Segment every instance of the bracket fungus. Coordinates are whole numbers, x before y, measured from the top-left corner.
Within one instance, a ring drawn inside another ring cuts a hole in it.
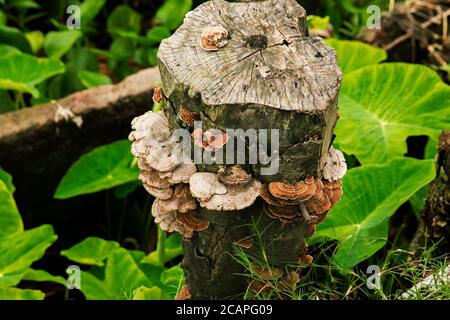
[[[228,134],[215,129],[213,130],[209,130],[205,131],[200,128],[196,128],[191,134],[194,140],[194,143],[200,147],[208,151],[215,151],[223,147],[227,143],[229,139]]]
[[[326,179],[330,181],[334,181],[341,180],[347,171],[347,167],[344,155],[340,150],[336,149],[332,146],[330,146],[327,156],[325,160],[325,165],[323,169],[323,175],[324,179]]]
[[[172,139],[171,131],[167,118],[163,112],[152,112],[150,111],[132,121],[132,131],[128,137],[132,142],[132,154],[138,158],[138,166],[140,170],[139,178],[147,192],[157,198],[154,202],[152,208],[152,213],[155,218],[155,222],[160,224],[161,229],[171,232],[181,230],[180,223],[175,220],[178,212],[184,213],[197,208],[197,203],[190,193],[187,184],[191,177],[197,170],[195,165],[186,155],[182,155],[181,146]]]
[[[185,108],[181,108],[179,112],[179,119],[185,124],[190,127],[194,126],[194,122],[200,120],[200,116],[196,113]]]
[[[209,27],[204,30],[201,35],[201,39],[200,43],[202,48],[207,51],[216,51],[221,48],[227,45],[228,32],[225,28],[218,26],[213,27]]]
[[[194,211],[197,209],[197,203],[190,193],[188,184],[177,184],[174,189],[173,194],[170,198],[165,200],[160,198],[155,200],[152,206],[152,214],[155,218],[155,222],[159,224],[161,229],[170,232],[176,231],[182,234],[185,239],[190,239],[193,235],[193,231],[202,231],[207,229],[209,225],[209,221],[203,218]]]
[[[340,180],[335,181],[331,181],[316,179],[312,177],[308,177],[304,180],[292,185],[280,182],[271,182],[260,189],[260,195],[268,205],[266,206],[264,211],[267,215],[284,223],[289,223],[300,216],[308,223],[313,224],[317,224],[323,221],[328,211],[339,201],[342,194],[342,185]]]
[[[156,87],[153,92],[152,99],[154,103],[159,103],[163,101],[165,97],[163,91],[161,87]]]
[[[243,176],[242,169],[223,169],[220,174],[201,172],[196,173],[191,177],[190,184],[191,194],[199,200],[200,206],[212,211],[232,211],[241,210],[251,206],[256,200],[259,195],[259,190],[261,186],[260,182],[254,179],[250,179],[246,178],[245,181],[239,181]],[[228,178],[227,184],[220,182],[219,175],[223,179]],[[238,172],[239,176],[234,173]],[[226,171],[230,174],[225,174]],[[231,173],[233,170],[234,174]]]

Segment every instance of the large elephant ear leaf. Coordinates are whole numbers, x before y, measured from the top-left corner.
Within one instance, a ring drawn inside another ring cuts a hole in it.
[[[387,54],[385,50],[371,46],[362,42],[357,41],[341,40],[331,38],[326,40],[327,44],[334,48],[336,51],[339,65],[345,75],[351,72],[366,66],[377,64],[387,59]]]
[[[345,77],[342,85],[339,103],[341,118],[336,128],[337,142],[344,152],[355,155],[362,164],[373,164],[380,163],[390,158],[404,155],[407,150],[406,140],[408,136],[428,135],[431,139],[436,139],[444,128],[450,127],[450,87],[443,83],[435,72],[428,68],[423,66],[400,63],[390,63],[366,67],[350,73]]]
[[[11,192],[12,190],[1,179],[3,178],[0,175],[0,243],[6,237],[17,232],[21,232],[24,228],[22,220],[19,212]]]
[[[15,54],[11,56],[0,57],[0,89],[11,90],[17,91],[23,93],[30,93],[37,99],[40,95],[39,91],[35,86],[50,77],[64,72],[65,68],[62,62],[44,58],[37,58],[33,56],[25,54]]]
[[[344,193],[341,200],[328,215],[326,220],[317,227],[317,231],[310,242],[321,239],[338,240],[338,248],[333,258],[334,263],[344,271],[350,270],[353,266],[369,257],[385,245],[388,233],[388,220],[402,204],[408,200],[415,192],[430,182],[435,176],[434,160],[420,160],[409,158],[396,158],[382,165],[370,165],[359,167],[349,170],[343,180],[343,187]]]

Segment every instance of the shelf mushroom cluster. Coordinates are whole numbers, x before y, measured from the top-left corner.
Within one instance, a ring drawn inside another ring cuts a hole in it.
[[[224,166],[216,173],[206,172],[199,172],[189,156],[184,154],[180,143],[173,138],[168,120],[163,111],[157,112],[150,111],[132,121],[132,131],[129,136],[132,146],[132,154],[137,157],[140,170],[139,178],[148,192],[156,198],[152,207],[152,214],[162,229],[171,232],[176,231],[181,233],[187,240],[193,236],[194,231],[202,231],[208,228],[209,222],[197,213],[198,206],[213,211],[237,211],[250,207],[260,195],[265,202],[264,211],[267,215],[284,223],[288,223],[302,217],[311,227],[308,233],[314,233],[314,225],[323,221],[327,212],[339,201],[342,194],[341,179],[346,171],[346,164],[342,152],[330,147],[324,167],[322,179],[310,177],[295,184],[288,184],[281,182],[272,182],[263,185],[243,169],[240,165]],[[182,118],[191,122],[195,115],[185,111]],[[199,138],[192,135],[195,144]]]
[[[323,171],[323,179],[308,177],[303,181],[298,182],[294,184],[288,184],[280,182],[271,182],[262,186],[260,190],[260,195],[266,203],[263,209],[267,215],[284,223],[289,223],[299,218],[302,218],[311,224],[317,224],[323,221],[328,211],[339,201],[342,194],[342,186],[341,179],[344,175],[346,171],[346,165],[344,155],[339,151],[330,146]]]
[[[129,140],[132,141],[132,154],[137,157],[140,170],[139,178],[142,182],[145,189],[156,198],[152,207],[152,214],[162,229],[170,232],[178,231],[186,238],[192,237],[194,231],[202,231],[209,227],[209,222],[201,217],[196,213],[197,203],[190,193],[188,184],[191,176],[197,171],[195,164],[182,151],[181,145],[174,139],[166,116],[162,111],[156,112],[150,111],[132,120],[132,131],[129,136]]]

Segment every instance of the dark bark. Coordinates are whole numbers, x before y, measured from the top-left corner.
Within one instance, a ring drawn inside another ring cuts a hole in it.
[[[426,200],[425,205],[421,212],[419,228],[414,244],[419,251],[426,246],[430,246],[429,242],[437,244],[436,250],[432,254],[439,255],[450,254],[450,162],[450,131],[443,131],[439,139],[438,146],[438,154],[436,163],[437,173],[436,179],[430,184],[428,196]]]

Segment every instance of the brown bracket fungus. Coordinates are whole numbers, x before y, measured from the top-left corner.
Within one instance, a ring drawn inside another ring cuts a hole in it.
[[[193,126],[195,121],[199,121],[200,119],[199,115],[196,113],[185,108],[181,108],[179,112],[179,119],[185,124],[190,127],[192,127]]]
[[[209,221],[205,220],[194,212],[197,208],[197,203],[190,193],[188,184],[179,184],[175,186],[173,194],[169,199],[164,200],[160,198],[155,200],[152,206],[152,214],[155,218],[155,222],[159,224],[160,228],[166,231],[171,232],[177,231],[182,234],[185,239],[188,239],[192,237],[194,231],[202,231],[207,229],[209,225]]]
[[[228,42],[227,39],[228,35],[228,31],[222,27],[216,26],[218,27],[209,27],[205,29],[201,35],[201,39],[200,43],[202,48],[207,51],[216,51],[220,48],[226,46]]]
[[[206,230],[209,226],[209,221],[200,216],[199,214],[194,211],[189,211],[185,213],[178,213],[176,220],[177,223],[176,230],[182,234],[185,239],[189,239],[192,238],[194,230],[198,232]]]
[[[152,99],[154,103],[159,103],[163,101],[165,97],[163,91],[161,87],[156,87],[153,92]]]

